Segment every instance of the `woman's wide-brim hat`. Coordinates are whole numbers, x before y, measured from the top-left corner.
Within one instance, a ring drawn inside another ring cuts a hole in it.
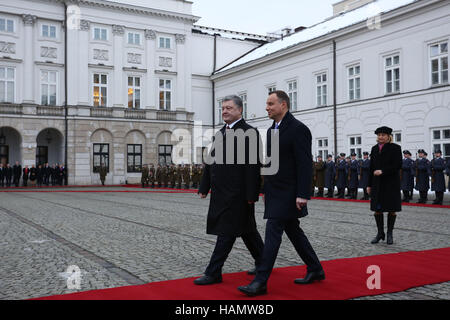
[[[377,128],[375,132],[375,134],[385,133],[386,134],[391,135],[393,130],[390,128],[386,126],[382,126],[382,127]]]

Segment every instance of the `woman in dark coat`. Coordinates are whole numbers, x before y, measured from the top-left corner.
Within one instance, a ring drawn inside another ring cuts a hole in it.
[[[400,174],[400,170],[402,166],[402,154],[400,146],[392,142],[392,129],[387,127],[380,127],[375,132],[378,144],[372,147],[370,158],[371,162],[369,178],[368,191],[371,195],[371,210],[375,212],[375,219],[378,231],[377,235],[372,241],[373,244],[385,239],[383,212],[388,212],[387,229],[387,244],[393,244],[393,231],[396,218],[396,212],[401,211]]]

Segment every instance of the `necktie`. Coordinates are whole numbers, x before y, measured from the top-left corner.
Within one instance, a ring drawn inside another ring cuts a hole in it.
[[[278,123],[275,124],[275,129],[278,129],[279,127]]]

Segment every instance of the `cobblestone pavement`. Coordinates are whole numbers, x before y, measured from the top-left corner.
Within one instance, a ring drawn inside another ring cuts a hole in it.
[[[0,192],[0,300],[11,299],[22,299],[75,292],[80,290],[68,289],[68,267],[74,265],[81,269],[80,291],[83,291],[198,276],[202,274],[208,262],[215,243],[215,236],[205,234],[206,217],[209,199],[202,200],[194,193],[111,192],[109,191],[143,191],[143,189],[110,187],[106,188],[71,188],[69,192]],[[384,243],[371,246],[370,241],[376,233],[375,223],[366,203],[312,200],[309,204],[310,216],[301,220],[301,224],[321,260],[328,260],[416,250],[450,247],[450,209],[405,206],[398,215],[394,237],[394,245],[388,246]],[[450,282],[409,289],[403,292],[358,298],[365,299],[450,299]],[[253,267],[253,261],[240,238],[236,243],[223,269],[224,273],[244,271]],[[289,240],[284,237],[275,267],[298,265],[302,263],[295,252]],[[263,206],[260,201],[256,206],[258,228],[264,238]]]

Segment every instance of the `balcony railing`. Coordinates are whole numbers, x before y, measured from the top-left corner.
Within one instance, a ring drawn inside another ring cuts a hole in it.
[[[124,113],[124,117],[128,119],[146,119],[146,112],[145,110],[127,109],[126,109]]]
[[[113,109],[109,108],[92,108],[91,107],[90,112],[91,117],[113,117]]]
[[[176,120],[177,116],[177,114],[176,112],[166,111],[157,111],[157,120],[170,121]]]
[[[10,104],[0,104],[0,114],[23,114],[23,107],[22,105]]]
[[[46,106],[38,106],[37,109],[37,115],[46,116],[63,116],[65,115],[65,111],[64,107]]]

